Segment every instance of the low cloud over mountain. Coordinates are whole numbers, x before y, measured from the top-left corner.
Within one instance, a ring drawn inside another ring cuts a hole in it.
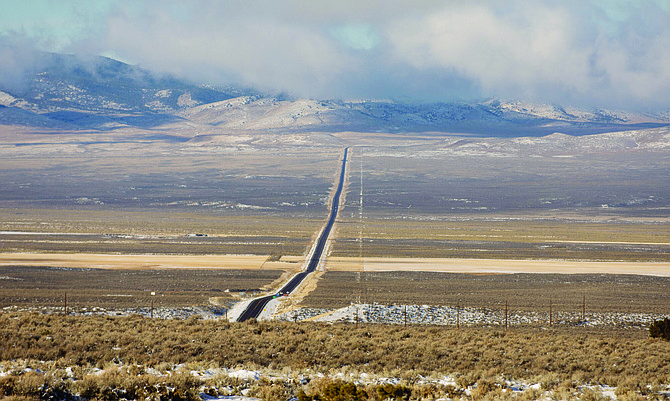
[[[463,133],[493,136],[537,136],[558,132],[580,134],[625,130],[643,123],[649,126],[667,125],[670,121],[667,114],[617,112],[601,109],[590,110],[564,106],[493,99],[479,102],[427,103],[363,100],[317,100],[265,94],[249,89],[198,85],[167,75],[158,74],[105,57],[85,57],[39,52],[31,54],[32,65],[15,84],[0,87],[0,122],[6,125],[49,127],[56,129],[97,129],[108,130],[126,127],[148,128],[183,122],[188,122],[218,129],[268,131],[305,132],[318,131],[325,132],[348,131],[371,132],[440,132]]]
[[[0,43],[13,43],[20,47],[81,54],[106,54],[150,69],[200,82],[239,83],[271,92],[285,92],[303,98],[357,98],[406,100],[413,102],[447,102],[496,97],[521,99],[542,103],[575,104],[579,106],[658,111],[670,105],[670,24],[670,7],[666,0],[616,1],[586,0],[548,1],[544,0],[500,2],[489,0],[439,2],[430,0],[307,2],[300,0],[242,2],[201,0],[186,2],[171,0],[85,2],[67,0],[33,6],[27,0],[0,15]],[[21,66],[25,58],[10,59],[3,53],[1,68]]]

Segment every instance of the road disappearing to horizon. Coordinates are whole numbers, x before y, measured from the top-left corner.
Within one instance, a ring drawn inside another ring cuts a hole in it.
[[[340,199],[344,184],[347,160],[349,148],[345,148],[342,161],[340,175],[336,190],[332,200],[330,213],[326,224],[317,239],[315,246],[312,247],[312,252],[309,257],[309,262],[306,269],[292,277],[277,293],[254,299],[247,307],[237,320],[241,322],[258,317],[269,301],[279,296],[288,295],[293,292],[308,275],[316,270],[321,260],[326,245],[333,226],[336,220],[339,207]]]

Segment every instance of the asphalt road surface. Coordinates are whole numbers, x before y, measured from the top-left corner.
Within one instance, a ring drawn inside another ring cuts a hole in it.
[[[345,148],[342,163],[340,177],[336,191],[333,197],[331,211],[326,225],[318,239],[315,247],[306,269],[296,275],[275,294],[258,298],[252,301],[238,319],[239,322],[258,317],[268,302],[276,297],[290,294],[304,279],[307,275],[315,271],[321,259],[326,244],[332,228],[335,222],[339,208],[339,203],[344,184],[346,165],[349,148]]]

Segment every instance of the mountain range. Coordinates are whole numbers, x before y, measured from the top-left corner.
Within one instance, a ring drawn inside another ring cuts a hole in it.
[[[490,99],[478,102],[440,103],[409,103],[384,100],[324,100],[292,98],[286,95],[270,95],[257,90],[196,84],[170,76],[161,75],[105,57],[86,57],[49,53],[39,53],[32,68],[25,71],[21,81],[0,87],[0,125],[5,125],[72,130],[113,130],[123,128],[149,129],[170,124],[191,124],[219,130],[241,130],[283,132],[341,132],[345,131],[401,133],[406,132],[439,132],[471,134],[492,137],[542,136],[558,132],[573,135],[591,134],[670,125],[670,113],[633,113],[600,109],[588,110],[565,106]]]

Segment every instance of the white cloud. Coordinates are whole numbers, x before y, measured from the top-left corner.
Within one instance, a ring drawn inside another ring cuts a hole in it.
[[[496,96],[603,106],[619,105],[667,108],[670,103],[670,8],[667,0],[566,0],[559,2],[544,0],[502,2],[493,0],[386,0],[319,2],[304,0],[261,0],[250,2],[231,0],[193,0],[186,3],[174,0],[120,0],[112,4],[104,14],[91,13],[95,21],[85,21],[80,26],[91,27],[65,51],[113,54],[118,58],[137,61],[143,67],[177,74],[197,80],[239,80],[246,84],[313,97],[390,97],[420,100],[442,100],[478,96]]]
[[[670,42],[670,32],[666,25],[660,24],[649,32],[649,26],[630,26],[631,18],[623,20],[618,12],[617,19],[593,24],[576,12],[585,9],[575,8],[572,3],[513,2],[503,11],[483,2],[445,7],[437,13],[394,21],[387,31],[396,58],[407,63],[419,71],[430,68],[457,71],[460,75],[477,83],[486,95],[526,97],[551,101],[583,101],[607,103],[662,103],[670,100],[668,93],[670,86],[667,49]],[[617,24],[617,30],[605,30],[603,24]],[[642,36],[638,31],[647,29],[647,36]]]
[[[291,91],[306,95],[312,90],[328,85],[335,76],[346,71],[353,64],[346,54],[339,54],[337,44],[321,32],[318,26],[296,25],[264,15],[237,13],[231,16],[220,10],[221,14],[210,14],[210,10],[203,9],[193,10],[188,18],[180,19],[161,9],[143,10],[140,16],[124,11],[112,16],[107,22],[108,28],[104,38],[104,45],[124,57],[138,61],[145,67],[202,79],[216,79],[225,76],[232,76],[243,80],[246,84]]]

